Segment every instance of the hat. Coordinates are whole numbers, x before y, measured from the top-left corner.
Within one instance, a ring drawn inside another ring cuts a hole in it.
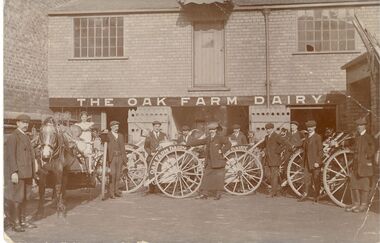
[[[295,124],[293,125],[299,126],[299,123],[296,121],[291,121],[290,124]]]
[[[354,122],[358,125],[366,125],[367,123],[367,122],[365,118],[366,117],[363,117],[358,119]]]
[[[240,129],[240,125],[238,124],[234,124],[232,127],[232,129]]]
[[[209,130],[212,129],[217,129],[219,126],[220,125],[216,122],[211,122],[209,123],[208,123],[207,127]]]
[[[152,125],[156,125],[157,124],[161,125],[161,122],[159,121],[154,121],[153,120]]]
[[[29,122],[31,119],[28,115],[24,114],[22,114],[16,117],[17,122],[18,121]]]
[[[274,128],[274,124],[272,123],[268,123],[266,124],[265,125],[265,129],[273,129]]]
[[[182,127],[182,131],[189,131],[190,130],[189,126],[185,125],[183,126]]]
[[[305,123],[306,127],[316,127],[316,121],[315,120],[311,120],[309,121],[308,121]]]
[[[110,123],[110,127],[115,126],[113,125],[118,125],[121,123],[117,121],[111,121]]]

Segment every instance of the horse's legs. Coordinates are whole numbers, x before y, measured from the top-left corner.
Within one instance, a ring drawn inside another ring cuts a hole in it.
[[[63,173],[64,172],[60,171],[56,173],[56,183],[55,187],[57,194],[57,211],[58,215],[63,214],[65,214],[65,206],[63,202],[62,193],[62,179]]]
[[[45,194],[46,184],[46,180],[47,174],[43,173],[40,173],[39,177],[39,181],[38,185],[39,189],[39,199],[37,215],[39,217],[43,217],[44,213]]]
[[[65,169],[64,168],[62,175],[62,186],[61,190],[62,192],[62,199],[65,199],[66,193],[66,189],[68,177],[68,171]]]

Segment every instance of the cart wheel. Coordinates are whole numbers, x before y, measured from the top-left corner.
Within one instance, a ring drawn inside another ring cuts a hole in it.
[[[342,149],[332,154],[325,164],[323,172],[323,184],[327,194],[333,202],[339,206],[344,207],[351,204],[351,192],[349,186],[349,170],[352,164],[353,158],[353,152],[348,149]]]
[[[120,188],[128,193],[134,192],[140,188],[144,183],[144,181],[147,176],[147,163],[143,154],[137,151],[138,147],[134,145],[128,144],[126,147],[126,153],[127,163],[123,163],[121,170],[121,179],[120,184],[122,188]]]
[[[195,193],[199,189],[203,174],[203,162],[198,158],[196,154],[188,150],[188,147],[179,145],[171,145],[159,151],[152,162],[152,168],[155,178],[155,183],[162,192],[166,195],[173,198],[183,198],[188,197]]]
[[[263,168],[261,163],[257,156],[252,152],[249,151],[249,145],[233,146],[225,155],[227,159],[225,181],[224,187],[227,192],[236,195],[246,195],[254,192],[260,185],[263,179]]]
[[[295,194],[300,197],[302,196],[305,190],[304,181],[304,172],[302,164],[303,164],[303,157],[304,153],[303,149],[298,149],[291,155],[287,168],[287,180],[289,185]]]

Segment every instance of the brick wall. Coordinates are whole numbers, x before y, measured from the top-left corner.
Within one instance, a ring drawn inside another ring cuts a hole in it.
[[[6,0],[4,4],[4,102],[5,118],[12,118],[21,112],[27,112],[31,114],[33,118],[37,118],[40,113],[49,113],[47,81],[48,23],[48,18],[47,13],[49,9],[65,3],[71,0]]]
[[[51,16],[49,23],[50,42],[49,51],[49,97],[104,97],[149,96],[246,95],[265,95],[265,37],[264,18],[262,13],[258,11],[242,11],[232,13],[226,22],[225,29],[225,75],[226,85],[231,91],[208,92],[188,92],[192,79],[192,26],[190,21],[181,13],[124,14],[124,49],[127,60],[72,60],[73,52],[73,24],[72,17],[66,16]],[[329,93],[337,91],[346,91],[345,72],[339,68],[365,50],[358,36],[356,42],[358,52],[343,54],[306,54],[300,55],[296,53],[297,37],[297,10],[276,10],[271,12],[269,16],[270,40],[271,90],[272,94],[302,94]],[[365,13],[365,22],[371,23],[372,28],[376,28],[376,20],[379,7],[372,6],[358,9],[361,13]]]

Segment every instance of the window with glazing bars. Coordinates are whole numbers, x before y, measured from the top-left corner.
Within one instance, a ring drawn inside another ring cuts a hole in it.
[[[299,10],[297,19],[298,25],[298,52],[325,52],[344,51],[355,50],[355,30],[352,23],[353,9],[317,9],[313,10]]]
[[[121,57],[124,55],[123,40],[123,17],[87,17],[85,18],[74,18],[74,57],[84,57],[88,58],[105,57]]]

